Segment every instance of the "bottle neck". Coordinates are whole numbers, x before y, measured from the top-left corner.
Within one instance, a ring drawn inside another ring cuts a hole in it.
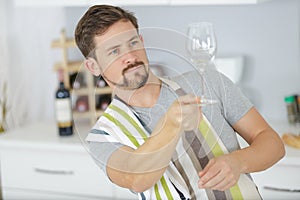
[[[65,88],[64,84],[65,83],[61,81],[59,84],[59,88],[62,89],[64,89]]]

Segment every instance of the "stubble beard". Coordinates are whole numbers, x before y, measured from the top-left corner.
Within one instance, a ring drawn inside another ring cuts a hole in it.
[[[110,82],[113,85],[117,88],[124,90],[134,90],[138,89],[142,87],[147,83],[149,76],[149,70],[144,63],[145,62],[139,61],[132,64],[129,64],[122,72],[122,81],[118,82],[116,82],[109,80],[106,76],[102,75],[106,81]],[[135,72],[128,72],[131,68],[138,67],[136,66],[141,66],[142,69],[139,69]]]
[[[117,85],[117,87],[118,87],[125,90],[134,90],[138,89],[142,87],[147,83],[149,75],[148,70],[147,70],[145,65],[143,63],[142,65],[142,70],[140,69],[129,77],[129,75],[125,72],[123,75],[123,81],[122,83]]]

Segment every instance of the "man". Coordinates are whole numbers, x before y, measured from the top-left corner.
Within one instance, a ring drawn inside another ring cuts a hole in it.
[[[96,76],[102,76],[113,90],[115,96],[111,104],[92,129],[87,138],[92,155],[113,183],[137,193],[140,199],[261,199],[257,189],[248,173],[264,170],[278,161],[285,153],[283,143],[276,133],[264,120],[254,107],[228,79],[215,71],[209,69],[204,75],[207,81],[207,87],[204,91],[210,91],[213,98],[218,99],[218,104],[201,108],[196,105],[201,99],[193,94],[199,95],[200,79],[198,73],[187,73],[169,80],[160,78],[154,75],[149,68],[149,62],[144,48],[143,39],[139,34],[137,20],[132,14],[120,8],[106,5],[98,5],[90,8],[79,21],[75,33],[76,43],[85,57],[84,64],[89,71]],[[236,136],[236,132],[249,143],[249,147],[240,150]]]

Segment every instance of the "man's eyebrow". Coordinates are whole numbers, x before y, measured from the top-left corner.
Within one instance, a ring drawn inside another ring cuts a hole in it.
[[[120,44],[116,45],[115,45],[106,49],[106,52],[108,52],[113,49],[117,48],[121,46]],[[138,36],[136,35],[132,37],[127,41],[129,42],[133,40],[138,38]]]
[[[106,52],[108,52],[113,49],[120,47],[122,45],[115,45],[106,49]]]
[[[136,35],[134,36],[128,40],[128,42],[138,38],[138,36]]]

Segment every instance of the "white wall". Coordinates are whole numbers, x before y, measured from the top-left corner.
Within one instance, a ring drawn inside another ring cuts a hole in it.
[[[299,36],[300,12],[300,2],[296,0],[274,0],[263,4],[243,6],[171,6],[131,7],[125,7],[136,13],[141,27],[159,27],[173,29],[185,33],[188,22],[197,21],[210,21],[214,23],[218,39],[218,56],[229,55],[244,55],[246,59],[245,71],[241,85],[244,91],[263,115],[269,119],[286,120],[286,112],[283,99],[285,95],[296,93],[300,94]],[[54,92],[57,86],[56,74],[52,69],[54,62],[61,59],[60,51],[50,48],[51,41],[59,37],[61,28],[66,27],[68,36],[73,36],[75,25],[87,8],[70,7],[66,8],[59,7],[40,8],[14,7],[11,1],[5,0],[7,11],[5,15],[1,12],[1,32],[6,33],[8,50],[6,62],[8,66],[5,70],[1,64],[1,80],[5,78],[9,79],[10,87],[12,125],[16,126],[43,119],[54,118],[53,112]],[[78,50],[74,50],[71,57],[82,58]],[[154,36],[145,40],[152,40],[160,35],[152,35]],[[171,66],[173,60],[168,60]],[[161,62],[166,62],[163,58]]]
[[[6,65],[7,67],[8,63],[8,56],[7,33],[7,12],[5,8],[7,7],[7,5],[5,1],[0,1],[0,27],[3,27],[0,33],[0,79],[0,123],[4,120],[2,114],[3,103],[4,95],[3,96],[4,90],[4,85],[6,81],[7,83],[7,76],[8,74]],[[0,197],[1,199],[1,195]]]
[[[218,42],[218,55],[244,55],[246,58],[246,65],[242,85],[244,91],[249,97],[264,116],[271,119],[286,119],[286,112],[283,99],[285,95],[296,93],[300,94],[299,36],[299,1],[293,0],[278,0],[262,4],[250,6],[219,6],[215,7],[207,6],[189,7],[133,8],[140,20],[141,26],[156,26],[167,27],[184,32],[188,23],[194,21],[210,21],[214,23],[217,34]]]
[[[8,79],[9,107],[9,128],[13,128],[19,126],[39,120],[53,118],[54,98],[54,91],[57,85],[56,73],[52,70],[55,58],[57,60],[58,55],[55,54],[54,50],[50,48],[52,40],[59,36],[60,30],[65,24],[63,8],[39,8],[17,7],[13,6],[13,1],[5,0],[6,20],[7,26],[0,29],[7,33],[7,45],[8,47],[6,57],[8,65],[0,67],[6,70],[8,75],[2,78]]]
[[[274,0],[269,2],[256,5],[234,6],[185,6],[179,7],[175,6],[125,7],[134,12],[138,18],[141,27],[160,27],[173,29],[185,33],[186,29],[188,23],[194,21],[210,21],[214,23],[217,34],[218,44],[218,56],[235,55],[244,55],[246,60],[245,69],[241,86],[246,95],[250,98],[262,114],[269,119],[282,120],[286,120],[286,110],[284,102],[284,96],[294,93],[300,94],[299,36],[299,24],[300,2],[296,0]],[[66,14],[67,28],[70,32],[74,32],[74,27],[78,20],[86,10],[86,8],[66,8]],[[153,35],[153,37],[159,37],[159,35]]]

